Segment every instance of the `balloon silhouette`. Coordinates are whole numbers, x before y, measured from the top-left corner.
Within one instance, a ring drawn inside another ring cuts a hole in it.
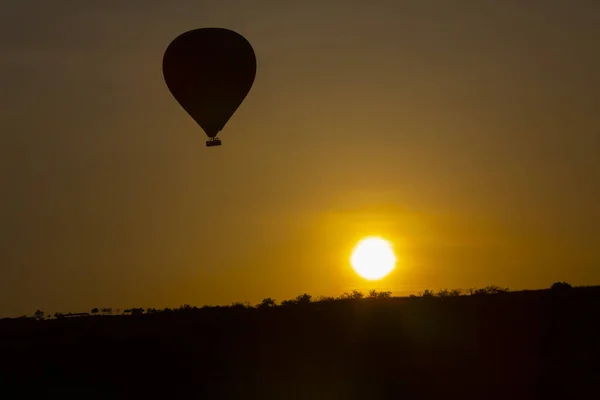
[[[252,87],[256,73],[256,57],[251,44],[240,34],[224,28],[202,28],[185,32],[174,39],[169,45],[164,53],[162,66],[164,79],[171,93],[178,102],[205,132],[209,139],[206,143],[207,147],[222,145],[221,141],[216,137],[243,101]]]

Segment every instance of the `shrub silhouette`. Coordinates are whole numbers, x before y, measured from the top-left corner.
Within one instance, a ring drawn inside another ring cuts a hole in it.
[[[335,297],[329,296],[319,296],[316,301],[319,302],[331,302],[336,300]]]
[[[556,282],[552,284],[551,289],[551,290],[555,292],[560,291],[566,291],[572,289],[572,287],[569,283],[565,282]]]
[[[364,294],[358,290],[354,289],[351,293],[344,292],[339,298],[341,300],[358,300],[364,298]]]
[[[503,288],[493,285],[492,286],[488,286],[483,288],[477,289],[471,294],[476,295],[487,295],[500,294],[508,292],[510,290],[507,288]]]
[[[371,290],[370,290],[368,295],[367,298],[372,300],[377,299],[388,299],[392,298],[392,292],[390,291],[385,291],[378,292],[374,289],[373,289]]]
[[[295,305],[297,304],[296,300],[285,300],[281,302],[281,306],[290,306]]]
[[[144,313],[144,308],[143,308],[139,307],[141,308],[135,308],[127,309],[123,310],[123,313],[133,315],[140,315]]]
[[[295,303],[298,304],[307,304],[311,303],[312,299],[312,296],[306,293],[299,295],[295,298]]]

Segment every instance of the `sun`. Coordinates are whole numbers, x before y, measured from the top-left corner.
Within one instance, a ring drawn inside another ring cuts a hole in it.
[[[380,237],[366,237],[359,241],[352,253],[350,260],[351,265],[357,274],[363,278],[372,281],[381,279],[388,275],[395,267],[397,259],[390,242]]]

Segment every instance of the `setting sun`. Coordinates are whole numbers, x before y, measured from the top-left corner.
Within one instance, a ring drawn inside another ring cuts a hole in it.
[[[394,269],[397,260],[391,245],[387,240],[377,237],[367,237],[358,242],[352,253],[350,260],[352,266],[356,273],[366,280],[378,280],[388,275]]]

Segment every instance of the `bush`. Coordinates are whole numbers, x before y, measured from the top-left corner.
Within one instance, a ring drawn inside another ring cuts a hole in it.
[[[565,282],[556,282],[552,284],[551,289],[553,291],[563,291],[572,289],[572,287],[569,283]]]

